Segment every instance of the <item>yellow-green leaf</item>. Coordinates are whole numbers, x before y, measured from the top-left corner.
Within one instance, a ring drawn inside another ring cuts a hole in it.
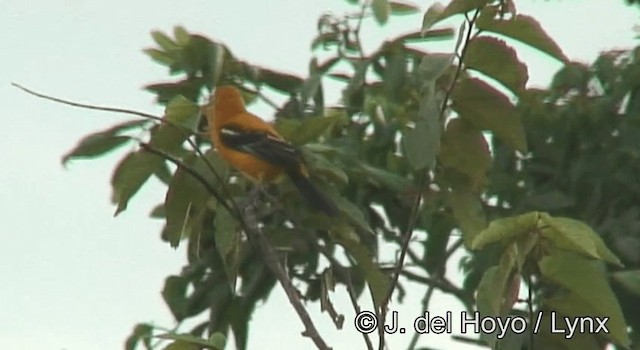
[[[193,132],[196,131],[200,113],[200,108],[197,104],[181,95],[178,95],[168,102],[165,112],[165,119],[169,121],[173,124],[185,127],[188,130]]]
[[[525,235],[533,233],[538,228],[540,219],[540,213],[535,212],[528,213],[512,217],[493,220],[486,229],[482,230],[474,239],[471,248],[475,250],[480,249],[491,243],[496,242],[510,243],[513,240]]]
[[[538,265],[543,276],[568,290],[574,295],[570,298],[563,298],[559,300],[549,299],[544,302],[554,309],[567,315],[577,317],[608,317],[607,325],[609,330],[611,339],[621,346],[628,347],[630,343],[627,332],[627,326],[619,304],[608,282],[605,269],[601,262],[587,259],[577,254],[558,250],[552,254],[541,259]]]
[[[580,221],[568,218],[558,217],[552,217],[546,214],[542,214],[541,219],[545,227],[541,232],[542,236],[556,243],[559,247],[570,250],[588,257],[599,259],[622,267],[621,261],[606,246],[599,235],[595,232],[586,224]]]
[[[152,30],[151,35],[154,41],[165,51],[169,51],[179,49],[179,46],[170,38],[165,34],[160,31],[153,31]]]

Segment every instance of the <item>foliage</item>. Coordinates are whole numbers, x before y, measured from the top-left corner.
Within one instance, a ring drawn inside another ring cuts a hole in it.
[[[482,335],[482,341],[497,348],[518,348],[533,341],[535,348],[556,349],[598,348],[607,341],[624,348],[639,340],[640,320],[633,306],[640,302],[639,188],[635,175],[640,169],[640,122],[640,51],[603,53],[591,67],[570,62],[533,17],[518,14],[511,0],[453,0],[446,6],[435,4],[426,11],[420,30],[385,41],[375,50],[365,53],[359,40],[361,20],[370,13],[381,26],[395,15],[417,12],[416,6],[402,2],[376,0],[360,4],[354,15],[322,15],[311,48],[318,57],[311,59],[308,77],[299,77],[251,64],[235,56],[227,46],[177,26],[171,35],[157,31],[151,34],[157,46],[144,50],[154,61],[167,67],[174,80],[145,86],[167,110],[160,123],[155,120],[133,121],[86,136],[63,160],[96,157],[136,139],[127,135],[144,130],[148,146],[126,154],[115,169],[112,182],[116,215],[125,209],[138,190],[154,175],[168,187],[165,201],[153,210],[152,216],[166,221],[161,238],[176,247],[185,242],[189,260],[180,273],[167,278],[162,294],[177,323],[209,315],[186,334],[159,335],[173,342],[164,349],[224,348],[224,338],[231,330],[238,349],[246,349],[250,317],[257,303],[267,298],[277,281],[243,233],[242,218],[232,203],[247,203],[251,183],[227,167],[210,147],[199,106],[216,85],[231,79],[245,88],[247,101],[266,100],[270,94],[281,93],[289,99],[276,110],[276,126],[283,136],[302,148],[314,179],[338,205],[342,216],[334,222],[309,210],[287,181],[272,186],[257,205],[260,228],[286,259],[282,260],[305,300],[319,301],[339,320],[327,294],[334,284],[343,284],[359,298],[367,286],[379,314],[384,316],[388,299],[398,283],[419,283],[450,293],[485,316],[519,315],[514,307],[522,280],[535,297],[528,300],[529,327],[540,310],[545,324],[550,310],[565,316],[610,317],[610,334],[583,335],[571,341],[550,333],[548,326],[532,337]],[[527,88],[528,70],[512,45],[516,40],[566,64],[546,91]],[[398,269],[389,274],[378,251],[380,243],[397,245],[421,273],[402,270],[402,260],[390,262]],[[450,282],[445,267],[453,248],[468,249],[463,287]],[[427,49],[431,41],[455,38],[452,29],[434,29],[445,20],[462,22],[453,53],[434,53]],[[153,327],[137,325],[125,348],[134,349],[138,343],[150,349]],[[323,89],[328,78],[343,83],[342,105],[326,104]],[[415,229],[428,233],[426,240],[410,240]],[[320,263],[322,256],[331,263],[327,270]]]

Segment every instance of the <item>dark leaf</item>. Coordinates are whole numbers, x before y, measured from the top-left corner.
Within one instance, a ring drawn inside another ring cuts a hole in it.
[[[143,342],[145,349],[150,350],[152,349],[151,342],[153,327],[146,323],[140,323],[135,326],[131,334],[125,342],[125,350],[136,350],[138,343]]]
[[[391,0],[389,2],[391,14],[396,15],[409,15],[414,14],[419,12],[420,8],[416,5],[408,2],[396,1]]]
[[[496,136],[504,141],[513,148],[524,153],[527,149],[524,128],[520,119],[520,116],[514,106],[507,97],[488,84],[476,78],[461,80],[455,87],[452,94],[452,108],[459,114],[461,118],[477,128],[484,130],[491,130]]]
[[[71,159],[93,158],[104,154],[119,147],[132,140],[131,137],[121,135],[119,134],[134,128],[141,128],[149,122],[146,120],[135,120],[121,123],[102,131],[90,134],[82,138],[74,148],[62,157],[62,164],[64,165]]]
[[[385,24],[387,21],[391,12],[391,6],[389,0],[372,0],[371,7],[373,11],[374,17],[379,24]]]
[[[141,187],[151,176],[162,163],[163,159],[155,155],[142,150],[129,153],[116,167],[112,177],[111,182],[113,192],[111,201],[117,205],[116,215],[125,210],[129,201],[137,192]]]
[[[478,129],[471,127],[467,122],[457,117],[449,122],[443,136],[439,159],[442,166],[452,168],[465,175],[470,179],[472,188],[476,191],[480,191],[487,185],[487,172],[491,166],[492,159],[488,144],[482,133]]]
[[[190,281],[186,278],[181,276],[170,276],[166,278],[162,293],[163,298],[175,319],[179,322],[185,318],[188,304],[186,296],[187,292],[187,287]]]
[[[183,237],[189,237],[193,230],[198,228],[198,214],[202,212],[207,198],[207,193],[202,184],[183,168],[179,167],[176,171],[169,185],[166,195],[164,209],[166,217],[166,225],[163,234],[163,238],[168,240],[172,247],[176,248]],[[192,165],[194,156],[184,161],[188,165]]]
[[[225,267],[230,290],[235,292],[239,265],[239,256],[241,245],[241,233],[238,228],[238,224],[235,218],[226,210],[218,210],[216,214],[214,222],[216,247]]]
[[[564,54],[561,49],[555,42],[542,28],[538,22],[532,17],[524,15],[517,15],[509,19],[497,19],[498,9],[494,7],[485,7],[476,23],[478,29],[503,35],[521,42],[537,49],[563,62],[568,62],[567,58]]]
[[[507,45],[504,41],[491,37],[483,36],[479,36],[472,39],[468,44],[464,62],[467,67],[478,71],[498,81],[513,92],[517,94],[524,91],[526,83],[528,79],[527,67],[518,58],[515,50]]]

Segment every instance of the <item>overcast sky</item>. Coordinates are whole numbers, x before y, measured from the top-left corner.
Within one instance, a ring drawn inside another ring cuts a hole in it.
[[[113,0],[107,1],[61,0],[34,1],[0,0],[0,120],[4,128],[0,138],[0,233],[0,348],[16,350],[56,349],[79,350],[119,350],[134,323],[144,321],[172,327],[172,317],[159,295],[166,275],[179,272],[185,258],[183,246],[175,251],[159,240],[161,222],[148,219],[149,210],[164,199],[165,189],[156,183],[146,186],[132,201],[128,210],[114,219],[109,184],[112,169],[126,149],[94,161],[75,161],[64,170],[59,160],[83,135],[109,126],[128,117],[75,109],[37,99],[9,86],[12,81],[55,96],[95,104],[117,106],[160,115],[163,110],[153,103],[153,96],[140,88],[146,84],[168,79],[167,71],[147,58],[140,50],[153,45],[149,33],[154,29],[169,31],[177,24],[228,44],[237,56],[251,62],[304,76],[310,56],[309,48],[319,14],[329,10],[339,14],[350,8],[344,0],[232,1],[204,0]],[[625,7],[622,0],[588,0],[543,1],[518,1],[519,12],[536,17],[571,59],[590,62],[600,50],[632,47],[635,43],[632,27],[638,20],[638,9]],[[249,349],[278,348],[311,349],[312,343],[299,335],[303,328],[278,286],[267,303],[258,308],[250,325]],[[310,305],[312,316],[334,350],[364,347],[352,324],[353,314],[341,289],[334,295],[346,317],[345,328],[336,332],[327,316],[319,313],[319,305]],[[421,16],[393,18],[384,29],[368,23],[363,29],[365,44],[372,49],[385,38],[420,28]],[[559,64],[530,49],[519,52],[530,68],[531,83],[544,87]],[[414,291],[400,312],[408,320],[421,314],[419,303],[422,291]],[[458,308],[453,299],[439,298],[433,312],[440,313]],[[435,347],[448,345],[447,336],[424,336],[422,344]],[[387,337],[393,348],[406,349],[410,334]],[[340,94],[337,89],[327,94],[334,98]],[[419,2],[425,8],[432,2]]]

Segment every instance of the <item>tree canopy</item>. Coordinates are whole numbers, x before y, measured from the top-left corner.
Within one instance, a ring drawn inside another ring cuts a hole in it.
[[[513,0],[454,0],[445,5],[433,4],[424,14],[422,28],[386,40],[374,51],[364,52],[360,38],[362,21],[376,21],[380,26],[404,14],[420,12],[412,3],[391,0],[352,1],[353,11],[343,15],[325,14],[319,18],[307,77],[282,72],[283,67],[261,67],[233,53],[233,43],[223,43],[177,25],[172,32],[152,31],[154,46],[143,51],[155,62],[167,68],[172,80],[145,85],[166,111],[161,117],[138,114],[135,119],[86,136],[63,159],[95,158],[128,144],[140,144],[138,149],[126,153],[115,168],[111,182],[116,213],[121,213],[149,179],[156,177],[167,186],[165,201],[152,209],[151,217],[165,222],[160,239],[188,251],[188,259],[179,274],[168,276],[161,294],[179,326],[186,320],[202,320],[194,328],[165,333],[146,323],[138,324],[124,346],[128,350],[156,347],[151,337],[163,339],[164,349],[224,349],[226,337],[233,335],[237,349],[246,349],[253,309],[279,285],[284,288],[312,344],[321,349],[339,346],[316,330],[302,302],[319,302],[339,329],[346,319],[331,303],[331,292],[337,284],[345,287],[357,311],[360,299],[371,298],[380,325],[386,318],[390,300],[402,301],[405,283],[418,283],[425,288],[425,310],[434,289],[456,296],[468,311],[495,318],[519,317],[527,323],[525,332],[486,333],[466,339],[501,349],[602,349],[606,343],[622,349],[640,345],[640,185],[636,175],[640,170],[640,57],[639,49],[604,52],[592,64],[573,63],[533,17],[518,13]],[[333,220],[310,209],[288,181],[280,182],[255,193],[253,183],[229,167],[211,146],[202,109],[217,85],[231,82],[241,87],[247,104],[258,100],[273,107],[275,127],[284,138],[301,148],[313,180],[338,205],[340,216]],[[517,56],[516,41],[564,64],[547,89],[528,87],[528,65]],[[566,320],[607,319],[608,332],[584,332],[568,337],[551,332],[552,314],[564,321],[559,327],[568,328]],[[452,254],[462,248],[467,254],[461,263],[465,279],[459,286],[445,266]],[[384,332],[383,327],[364,337],[363,348],[384,348]],[[329,81],[340,84],[341,101],[327,101],[324,94]],[[434,52],[429,45],[447,39],[455,45],[451,52]],[[382,254],[380,245],[391,245],[398,254]],[[454,29],[441,25],[446,19],[460,24]],[[413,233],[426,232],[424,240]]]

